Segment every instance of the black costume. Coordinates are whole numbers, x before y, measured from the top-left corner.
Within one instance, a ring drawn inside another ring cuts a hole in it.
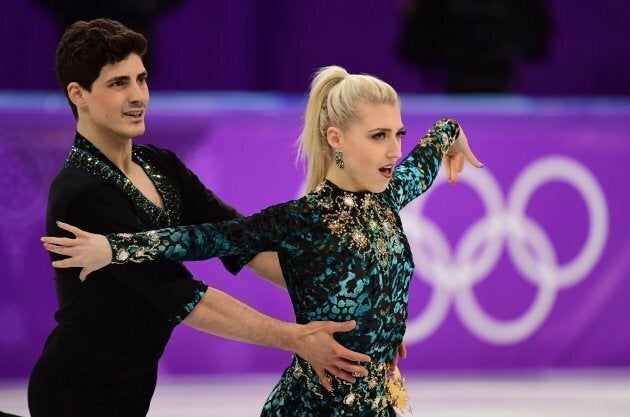
[[[79,268],[55,269],[55,278],[59,307],[55,315],[58,325],[47,339],[44,350],[30,375],[28,398],[32,417],[49,416],[97,417],[102,416],[143,416],[147,413],[156,382],[158,361],[174,328],[195,306],[208,288],[204,283],[196,280],[181,263],[170,260],[139,264],[114,265],[95,272],[82,284],[78,278]],[[55,220],[64,221],[91,232],[103,234],[133,230],[138,231],[187,224],[222,221],[240,217],[235,210],[221,201],[198,180],[173,153],[149,145],[133,147],[133,160],[142,166],[162,196],[165,208],[156,207],[126,178],[124,174],[87,140],[77,133],[73,147],[64,167],[53,181],[49,196],[46,232],[47,236],[60,236],[64,231],[56,227]],[[226,268],[235,274],[251,258],[246,256],[222,259]],[[58,255],[50,254],[53,260],[61,259]]]

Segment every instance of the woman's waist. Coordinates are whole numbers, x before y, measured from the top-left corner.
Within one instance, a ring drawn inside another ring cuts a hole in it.
[[[334,390],[330,393],[322,386],[318,376],[312,366],[299,356],[294,355],[292,363],[285,375],[295,383],[301,384],[304,388],[323,401],[332,402],[349,410],[366,409],[371,409],[375,411],[384,411],[391,403],[387,389],[388,372],[391,365],[391,360],[378,362],[374,357],[370,363],[360,363],[368,370],[368,375],[364,376],[354,374],[355,382],[351,383],[327,373],[325,374]]]

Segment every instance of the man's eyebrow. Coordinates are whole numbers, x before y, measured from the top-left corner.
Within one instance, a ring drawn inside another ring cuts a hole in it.
[[[129,81],[130,79],[130,77],[126,76],[116,76],[114,77],[113,77],[106,82],[110,83],[120,81]]]

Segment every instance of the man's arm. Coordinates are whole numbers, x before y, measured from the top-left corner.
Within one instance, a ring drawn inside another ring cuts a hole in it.
[[[246,266],[257,275],[276,285],[281,288],[286,289],[287,285],[280,266],[277,252],[261,252],[254,257]]]
[[[367,370],[357,362],[367,362],[371,359],[366,355],[350,351],[334,340],[333,333],[352,331],[356,325],[354,321],[341,323],[333,322],[314,322],[304,325],[280,321],[266,316],[219,290],[209,288],[196,306],[184,320],[185,324],[198,330],[230,339],[265,346],[273,347],[294,352],[310,363],[326,389],[332,390],[332,386],[326,377],[326,372],[349,382],[354,382],[353,373],[367,376]]]

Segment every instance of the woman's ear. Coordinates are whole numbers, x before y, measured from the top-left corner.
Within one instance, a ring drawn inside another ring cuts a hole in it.
[[[328,144],[334,149],[341,149],[342,147],[342,133],[340,129],[336,127],[329,127],[326,132],[326,136]]]
[[[87,104],[86,95],[86,91],[76,82],[72,82],[68,84],[67,89],[68,96],[70,100],[77,108],[83,107]]]

